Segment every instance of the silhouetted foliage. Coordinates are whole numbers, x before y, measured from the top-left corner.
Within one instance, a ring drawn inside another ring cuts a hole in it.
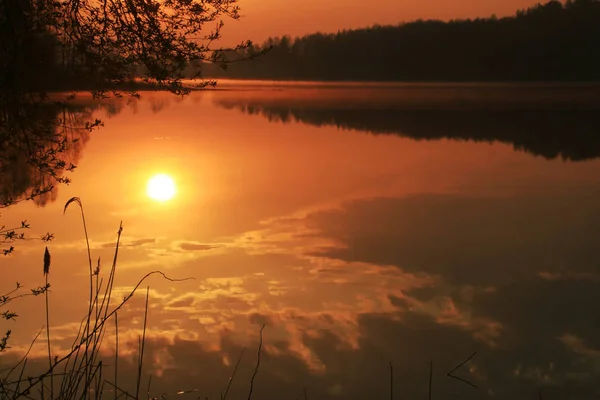
[[[201,75],[201,61],[223,63],[222,48],[211,46],[219,38],[223,17],[239,18],[238,0],[166,0],[162,1],[106,0],[0,0],[0,88],[4,91],[35,91],[65,88],[90,89],[102,92],[108,89],[120,88],[140,75],[177,93],[186,91],[181,82],[184,70],[192,68],[195,78]],[[251,43],[245,42],[234,48],[240,50]],[[214,25],[207,30],[206,24]]]
[[[495,17],[448,21],[420,20],[395,26],[375,26],[364,29],[342,31],[335,34],[316,33],[292,40],[288,37],[270,39],[261,46],[252,46],[242,52],[238,52],[237,57],[245,57],[268,48],[272,48],[268,54],[255,60],[240,62],[223,71],[212,69],[206,72],[209,76],[254,79],[415,81],[504,81],[599,80],[600,73],[600,0],[575,0],[562,4],[557,0],[520,11],[513,17],[499,18]],[[227,55],[235,59],[234,53]]]

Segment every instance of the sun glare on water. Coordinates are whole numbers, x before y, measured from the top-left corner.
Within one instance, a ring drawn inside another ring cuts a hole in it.
[[[150,178],[147,184],[147,188],[146,190],[148,197],[154,200],[162,202],[167,201],[171,199],[175,196],[176,190],[175,182],[169,175],[163,174],[158,174]]]

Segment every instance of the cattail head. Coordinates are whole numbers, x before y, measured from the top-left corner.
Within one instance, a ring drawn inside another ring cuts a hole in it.
[[[45,275],[49,274],[49,271],[51,260],[50,254],[47,247],[45,248],[44,257],[43,272]]]
[[[93,275],[99,275],[100,271],[100,257],[99,258],[98,256],[97,265],[94,271],[93,270]]]

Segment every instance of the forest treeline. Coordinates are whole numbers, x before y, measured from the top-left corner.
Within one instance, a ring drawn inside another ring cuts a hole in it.
[[[554,0],[517,12],[514,16],[501,18],[495,17],[448,21],[420,20],[393,26],[378,26],[329,34],[317,33],[293,39],[288,36],[271,38],[264,43],[223,52],[224,57],[233,62],[224,70],[221,63],[202,62],[203,76],[212,78],[386,81],[598,81],[600,77],[600,0],[569,0],[563,3]],[[90,49],[97,45],[92,40],[66,45],[48,25],[39,8],[51,0],[0,0],[0,88],[11,88],[16,85],[25,90],[51,90],[87,88],[97,82],[107,83],[106,76],[118,76],[124,68],[120,59],[102,62],[100,67],[95,53],[90,57]],[[144,57],[129,64],[140,77],[148,69],[134,66]],[[269,48],[268,53],[256,57]]]
[[[294,39],[286,36],[268,39],[264,44],[250,47],[242,52],[228,54],[231,59],[242,59],[267,48],[272,48],[266,55],[250,61],[241,61],[231,65],[224,71],[214,66],[206,66],[205,76],[251,79],[330,80],[394,81],[594,81],[600,78],[600,0],[570,0],[565,3],[552,1],[519,11],[512,17],[499,18],[493,17],[451,21],[423,20],[392,26],[375,26],[364,29],[342,31],[335,34],[317,33]]]

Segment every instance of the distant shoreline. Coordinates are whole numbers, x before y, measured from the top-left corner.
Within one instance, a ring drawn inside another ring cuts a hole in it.
[[[238,87],[294,87],[299,88],[306,87],[358,89],[365,88],[393,89],[406,87],[407,88],[530,88],[600,88],[600,81],[473,81],[384,81],[326,80],[245,79],[217,78],[208,78],[204,80],[216,80],[216,87],[198,88],[194,80],[183,79],[183,88],[191,90],[231,90]],[[133,82],[130,84],[110,86],[104,90],[129,91],[170,91],[166,87],[153,83]],[[76,85],[71,87],[49,87],[42,89],[50,93],[92,92],[95,88],[84,85],[80,86]]]
[[[581,83],[549,82],[544,83],[452,82],[332,82],[310,81],[221,80],[213,90],[224,92],[239,92],[239,99],[258,101],[262,104],[283,107],[290,104],[305,109],[317,109],[335,104],[338,109],[373,109],[379,107],[390,109],[509,109],[517,110],[560,109],[600,110],[600,82]]]
[[[298,80],[276,79],[251,79],[211,78],[207,78],[217,82],[217,89],[224,84],[226,85],[261,86],[316,86],[323,87],[332,86],[348,88],[357,87],[357,88],[372,87],[382,88],[389,87],[589,87],[598,86],[600,89],[600,80],[596,81],[383,81],[367,80],[363,81],[349,80]],[[184,80],[184,83],[191,84],[192,80]]]
[[[398,108],[481,108],[536,109],[562,109],[575,108],[600,110],[600,82],[432,82],[312,81],[231,79],[218,79],[216,87],[196,88],[193,80],[183,80],[183,86],[191,91],[234,92],[246,93],[245,97],[259,96],[261,92],[269,92],[269,102],[284,104],[292,100],[299,100],[305,102],[307,107],[316,107],[329,103],[336,90],[347,91],[343,107],[370,107],[381,103]],[[137,84],[114,87],[116,91],[153,92],[168,92],[169,89],[152,84]],[[79,100],[93,100],[90,89],[63,90],[47,92],[53,96],[76,93]],[[323,90],[317,96],[313,90]],[[109,99],[113,97],[109,92]]]

